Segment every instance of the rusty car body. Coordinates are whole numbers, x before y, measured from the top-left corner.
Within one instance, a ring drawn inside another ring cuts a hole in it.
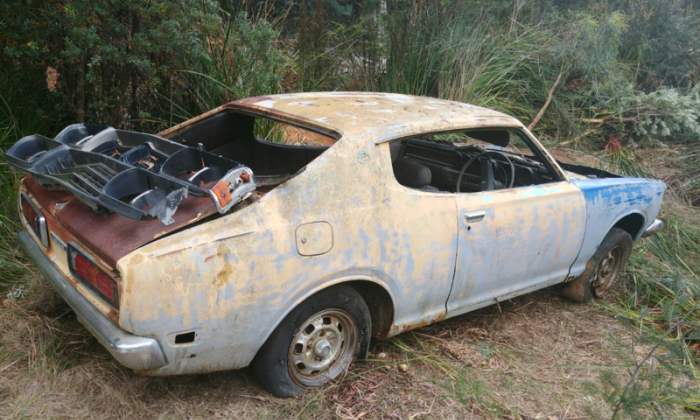
[[[458,102],[394,94],[354,93],[304,93],[240,99],[156,135],[161,139],[235,159],[253,170],[257,190],[244,196],[229,212],[220,213],[208,195],[184,197],[167,225],[156,217],[133,220],[113,212],[97,212],[65,189],[48,190],[29,175],[20,186],[20,212],[26,229],[19,240],[51,283],[71,305],[83,323],[119,362],[143,375],[178,375],[244,368],[256,359],[293,311],[318,294],[340,286],[353,288],[369,311],[370,325],[360,326],[381,339],[561,282],[576,300],[586,300],[584,288],[599,287],[597,294],[603,295],[602,276],[616,277],[630,252],[626,248],[600,263],[594,255],[611,231],[628,236],[630,244],[662,227],[657,217],[666,185],[656,180],[625,178],[596,169],[558,163],[519,120],[499,112]],[[302,336],[306,323],[295,322],[291,334],[309,347],[311,361],[323,362],[317,372],[301,369],[293,379],[296,388],[286,391],[268,387],[275,395],[289,396],[337,376],[331,367],[365,355],[367,340],[346,335],[341,343]],[[252,135],[256,119],[296,127],[326,141],[325,145],[280,145]],[[116,284],[112,303],[76,274],[71,248],[88,260],[85,273],[102,273]],[[461,133],[482,140],[481,147],[425,139],[436,133]],[[399,181],[399,161],[425,175],[428,185]],[[517,153],[499,138],[515,138],[531,152]],[[282,368],[294,371],[300,353],[290,347],[289,360]],[[344,327],[348,310],[325,319]],[[340,357],[342,346],[355,345],[349,356]],[[598,272],[591,278],[589,262],[594,260]],[[297,379],[322,375],[317,383]],[[477,169],[464,167],[473,157]],[[334,360],[323,359],[328,352],[335,353]]]

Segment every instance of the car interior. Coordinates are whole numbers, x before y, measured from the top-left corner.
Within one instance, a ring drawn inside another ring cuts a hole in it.
[[[516,129],[480,129],[416,136],[389,143],[393,170],[396,180],[405,187],[426,191],[441,192],[477,192],[544,184],[560,180],[556,173],[537,149],[531,147],[528,138]]]
[[[489,128],[426,134],[402,139],[389,144],[394,174],[398,183],[409,188],[435,192],[476,192],[543,184],[560,180],[547,161],[530,144],[526,136],[517,129]],[[231,111],[224,111],[194,125],[170,138],[174,141],[238,161],[252,169],[259,184],[271,187],[285,181],[328,149],[337,140],[326,136],[304,131],[290,133],[287,126],[267,120]],[[278,131],[281,126],[286,127],[284,132]]]
[[[251,168],[259,182],[273,184],[282,182],[308,164],[328,149],[336,141],[330,137],[267,120],[227,110],[219,113],[171,137],[169,139],[191,147],[197,147],[213,154],[236,160]]]

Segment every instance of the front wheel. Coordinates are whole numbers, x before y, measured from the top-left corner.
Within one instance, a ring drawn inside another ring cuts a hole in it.
[[[356,290],[346,285],[338,285],[322,291],[309,298],[294,309],[273,332],[254,359],[253,366],[256,377],[264,389],[278,397],[290,397],[303,394],[307,389],[319,387],[342,375],[353,360],[364,355],[368,347],[371,334],[371,319],[369,310],[364,300]]]
[[[577,278],[565,284],[562,293],[567,297],[575,301],[585,303],[605,296],[613,286],[629,257],[633,246],[632,237],[624,230],[614,227],[606,236],[592,257],[587,263],[585,271]]]

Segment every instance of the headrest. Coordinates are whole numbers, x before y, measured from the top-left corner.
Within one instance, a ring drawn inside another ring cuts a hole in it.
[[[389,144],[391,157],[392,162],[394,162],[399,158],[403,156],[405,147],[403,143],[399,142],[395,142]]]
[[[404,158],[405,159],[398,159],[393,165],[394,174],[398,183],[410,188],[423,188],[431,183],[432,174],[429,168],[421,164]]]

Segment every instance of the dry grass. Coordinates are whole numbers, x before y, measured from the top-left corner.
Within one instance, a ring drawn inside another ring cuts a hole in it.
[[[249,370],[169,378],[140,377],[118,365],[78,322],[74,315],[45,282],[37,277],[32,280],[30,299],[0,311],[0,333],[3,338],[0,354],[0,415],[6,418],[36,417],[127,418],[322,418],[368,419],[471,418],[555,419],[598,418],[609,413],[602,403],[587,395],[586,382],[597,380],[598,367],[618,363],[608,350],[610,333],[632,341],[632,333],[614,320],[601,305],[578,305],[559,298],[556,292],[549,289],[501,303],[501,311],[495,306],[401,335],[390,341],[373,343],[372,355],[386,353],[387,359],[355,364],[343,380],[321,392],[290,400],[282,400],[270,396],[249,380]],[[627,375],[622,367],[619,375]]]

